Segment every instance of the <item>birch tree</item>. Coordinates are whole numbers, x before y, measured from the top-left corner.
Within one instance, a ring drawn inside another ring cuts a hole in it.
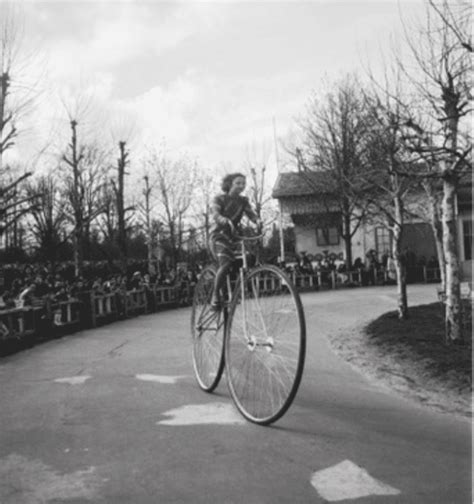
[[[466,8],[465,3],[453,4],[444,1],[440,3],[431,2],[427,12],[424,26],[417,28],[417,36],[407,33],[407,40],[419,74],[414,75],[407,65],[400,60],[399,65],[410,79],[420,98],[423,113],[428,114],[431,119],[429,131],[419,125],[413,131],[422,130],[419,134],[419,152],[427,155],[429,159],[435,159],[434,169],[443,189],[443,194],[441,207],[443,236],[443,250],[446,263],[446,312],[445,319],[447,344],[462,342],[460,298],[460,269],[457,245],[457,213],[456,202],[459,183],[463,175],[472,173],[472,134],[462,132],[472,127],[472,46],[471,42],[472,10]],[[433,177],[433,172],[422,174],[427,177]]]
[[[409,170],[412,162],[412,157],[402,141],[406,120],[405,109],[397,99],[392,99],[390,93],[384,93],[380,95],[374,94],[369,98],[371,125],[369,147],[366,159],[367,167],[362,177],[370,189],[367,193],[369,206],[373,211],[373,218],[381,217],[381,224],[389,229],[391,236],[391,252],[396,270],[398,315],[400,319],[408,318],[408,307],[406,273],[406,264],[402,249],[402,230],[407,217],[410,213],[410,193],[414,196],[417,190],[412,181],[400,174],[400,170]],[[399,89],[395,96],[401,95]]]

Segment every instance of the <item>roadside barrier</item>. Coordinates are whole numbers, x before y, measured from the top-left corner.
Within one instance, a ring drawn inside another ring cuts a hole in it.
[[[155,301],[156,309],[159,309],[161,307],[166,307],[173,304],[177,303],[177,288],[174,286],[154,286],[151,288]]]
[[[0,342],[15,340],[30,340],[36,333],[40,314],[44,309],[41,307],[18,307],[0,311]]]
[[[92,327],[96,327],[98,324],[111,322],[119,318],[119,312],[118,293],[97,293],[93,291],[90,293],[91,323]]]
[[[290,275],[295,286],[299,289],[322,289],[327,288],[334,289],[342,287],[369,285],[382,285],[390,282],[388,271],[382,268],[375,268],[368,270],[357,269],[349,271],[323,270],[319,270],[312,273],[304,274],[293,272]]]
[[[35,299],[32,306],[18,306],[14,308],[0,310],[0,344],[11,341],[31,342],[60,334],[110,323],[128,317],[132,317],[178,306],[189,306],[193,301],[194,283],[182,282],[177,285],[157,285],[129,291],[119,291],[107,293],[93,291],[80,293],[77,298],[53,302],[47,299]],[[353,286],[383,284],[389,281],[387,270],[375,269],[369,271],[360,269],[347,272],[325,271],[316,271],[310,274],[293,272],[288,273],[298,290],[314,290],[333,289]],[[435,281],[439,276],[439,270],[424,268],[424,282]],[[280,287],[271,284],[275,279],[263,279],[262,289],[272,291]],[[472,286],[469,286],[469,295],[462,296],[471,301]],[[443,302],[442,292],[438,298]],[[467,313],[467,306],[462,309]]]
[[[146,314],[148,310],[147,309],[147,299],[145,289],[138,289],[134,290],[125,292],[125,316],[128,317],[136,316],[142,314]]]
[[[82,303],[77,299],[71,299],[67,300],[58,302],[52,304],[50,309],[53,314],[53,322],[54,326],[58,327],[62,327],[67,326],[67,327],[76,326],[80,325],[81,321],[81,309]]]

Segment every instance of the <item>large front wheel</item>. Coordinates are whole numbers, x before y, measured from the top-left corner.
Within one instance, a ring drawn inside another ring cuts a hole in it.
[[[300,297],[287,275],[278,268],[271,266],[262,266],[251,270],[237,286],[230,308],[226,334],[225,359],[227,379],[230,392],[235,404],[245,418],[255,423],[266,425],[276,421],[287,411],[297,392],[302,376],[304,364],[306,343],[306,332],[304,314]]]
[[[213,266],[207,266],[202,272],[196,285],[193,300],[191,323],[191,328],[193,344],[193,362],[196,379],[200,387],[207,392],[212,392],[218,385],[224,369],[224,333],[226,310],[212,311],[211,306],[211,301],[217,269]]]

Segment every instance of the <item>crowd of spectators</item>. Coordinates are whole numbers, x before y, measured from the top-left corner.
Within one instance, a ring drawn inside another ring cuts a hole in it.
[[[191,267],[185,264],[174,268],[162,264],[150,275],[145,261],[130,263],[127,274],[121,273],[118,267],[114,267],[106,262],[85,263],[82,277],[75,277],[73,263],[60,263],[54,269],[44,264],[15,264],[3,265],[0,271],[0,310],[31,305],[48,299],[54,302],[81,298],[81,294],[90,292],[101,293],[123,292],[142,288],[148,291],[161,286],[176,288],[181,305],[190,303],[189,294],[196,283],[203,265],[199,263]],[[330,283],[334,271],[338,282],[344,284],[350,284],[354,278],[349,272],[359,272],[359,283],[365,285],[376,284],[378,273],[383,272],[384,280],[389,283],[396,281],[394,261],[388,252],[379,257],[374,250],[370,250],[364,259],[357,257],[348,272],[343,253],[328,253],[312,255],[305,252],[296,255],[293,261],[279,264],[290,274],[319,276],[323,283]],[[408,281],[423,281],[423,267],[433,270],[439,267],[436,258],[432,257],[428,260],[423,256],[419,257],[406,248],[401,259],[406,267]]]
[[[60,264],[53,270],[45,264],[15,264],[3,265],[0,271],[0,310],[40,304],[48,300],[53,302],[78,299],[85,293],[93,292],[97,294],[129,291],[139,289],[150,290],[155,287],[165,286],[177,288],[180,293],[189,292],[189,287],[195,284],[201,266],[178,268],[178,269],[162,267],[154,274],[148,274],[146,262],[131,263],[128,274],[119,273],[118,268],[111,267],[106,263],[85,264],[82,277],[75,277],[73,264],[67,263]],[[189,298],[181,302],[189,302]]]
[[[330,277],[334,271],[338,282],[346,285],[354,282],[355,276],[362,285],[374,285],[379,277],[383,278],[385,283],[396,283],[396,273],[395,262],[391,254],[387,251],[380,256],[372,249],[366,255],[364,259],[358,257],[353,261],[352,266],[348,269],[343,253],[328,253],[312,255],[303,251],[296,255],[294,260],[279,264],[289,273],[299,275],[320,275],[323,283],[330,283]],[[425,281],[425,266],[431,273],[440,268],[438,261],[433,255],[428,261],[424,256],[418,257],[407,246],[402,253],[401,260],[406,272],[407,282]]]

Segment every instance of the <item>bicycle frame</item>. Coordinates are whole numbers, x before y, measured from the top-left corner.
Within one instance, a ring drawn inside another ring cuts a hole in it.
[[[264,235],[258,235],[250,237],[240,236],[237,237],[240,242],[241,253],[242,261],[242,265],[239,269],[239,276],[241,293],[242,305],[244,316],[245,321],[247,317],[246,305],[245,286],[244,278],[245,280],[245,275],[248,270],[247,254],[246,241],[253,241],[260,240]],[[250,341],[249,335],[247,333],[247,328],[245,325],[244,329],[247,340]],[[227,275],[228,282],[228,286],[230,286],[230,279]],[[229,293],[232,292],[233,297],[233,290],[229,288]]]
[[[291,281],[285,273],[273,265],[251,264],[247,242],[261,237],[236,237],[240,242],[239,264],[234,263],[234,268],[227,271],[222,287],[225,301],[219,310],[212,310],[211,298],[217,272],[215,264],[206,267],[197,285],[192,315],[193,349],[193,364],[198,383],[204,391],[211,392],[216,389],[225,367],[228,387],[235,405],[245,418],[257,424],[267,425],[279,419],[287,410],[295,397],[303,372],[306,341],[304,314],[300,298]],[[215,330],[203,331],[199,321],[203,314],[205,321],[214,320]]]

